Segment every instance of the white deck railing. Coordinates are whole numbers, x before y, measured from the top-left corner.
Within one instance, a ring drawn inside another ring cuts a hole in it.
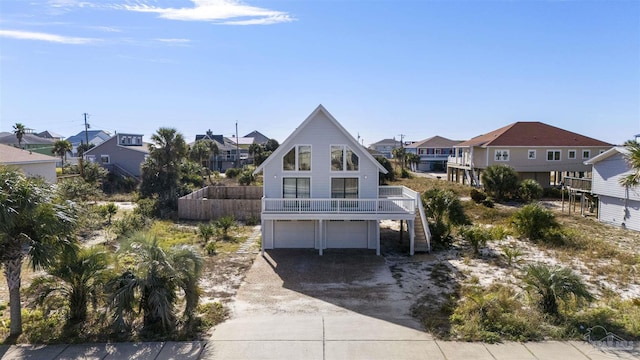
[[[263,213],[367,213],[371,214],[408,213],[415,214],[415,199],[400,199],[283,199],[263,198],[262,203]]]

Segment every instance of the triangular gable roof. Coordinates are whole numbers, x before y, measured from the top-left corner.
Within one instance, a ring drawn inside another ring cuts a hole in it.
[[[74,145],[79,144],[85,141],[86,137],[88,137],[90,143],[97,137],[104,141],[108,140],[111,136],[110,133],[103,130],[88,130],[86,136],[84,131],[82,131],[77,134],[65,139]]]
[[[15,165],[29,163],[34,163],[57,162],[58,159],[55,157],[37,153],[27,150],[19,149],[9,145],[0,144],[0,163],[8,165]]]
[[[475,137],[469,140],[455,145],[461,147],[471,147],[478,146],[482,147],[493,146],[600,146],[613,146],[611,144],[556,127],[540,122],[516,122],[486,134]]]
[[[104,146],[106,146],[110,143],[117,140],[118,135],[114,135],[114,136],[84,152],[84,155],[90,155],[94,152],[96,152]],[[149,143],[142,142],[144,143],[142,145],[130,146],[122,146],[119,144],[115,144],[117,145],[130,150],[146,153],[149,154]]]
[[[368,152],[363,150],[361,146],[353,136],[349,134],[343,126],[320,104],[285,140],[261,165],[256,168],[254,174],[260,173],[267,164],[284,155],[284,151],[289,151],[298,134],[310,123],[314,120],[321,111],[337,129],[347,138],[350,143],[352,151],[356,151],[374,163],[383,174],[389,172]]]
[[[269,139],[268,137],[256,130],[255,130],[247,134],[243,137],[248,138],[254,138],[255,143],[260,144],[265,144]]]
[[[385,145],[399,146],[402,143],[394,138],[392,139],[384,139],[371,144],[370,145],[370,146]]]
[[[428,147],[439,148],[445,148],[452,147],[462,142],[458,140],[453,140],[436,135],[432,137],[426,139],[406,146],[408,148]]]
[[[584,162],[585,165],[592,165],[599,162],[616,155],[621,154],[625,155],[629,154],[629,150],[622,146],[616,146],[592,158],[585,161]]]

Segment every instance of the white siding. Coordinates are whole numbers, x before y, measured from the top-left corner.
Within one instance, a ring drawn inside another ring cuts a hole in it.
[[[378,198],[378,167],[365,157],[363,148],[359,146],[353,149],[351,141],[328,119],[324,113],[319,112],[314,120],[303,129],[284,152],[286,154],[293,145],[311,145],[312,149],[311,171],[282,171],[282,156],[275,158],[263,169],[264,181],[264,197],[269,198],[282,198],[282,177],[311,177],[311,198],[331,198],[331,177],[359,177],[359,198]],[[359,171],[330,171],[330,145],[348,145],[359,156]]]
[[[599,220],[606,223],[633,230],[640,231],[640,201],[628,200],[601,195],[599,203]]]
[[[46,163],[26,163],[17,165],[27,176],[32,177],[40,177],[44,178],[47,182],[51,183],[55,183],[57,181],[56,168],[55,162],[48,162]]]
[[[626,162],[623,155],[619,153],[606,159],[599,161],[593,165],[593,172],[592,176],[593,180],[592,186],[592,190],[595,194],[622,199],[627,198],[636,201],[640,201],[640,190],[638,187],[627,189],[620,184],[619,180],[632,171]]]

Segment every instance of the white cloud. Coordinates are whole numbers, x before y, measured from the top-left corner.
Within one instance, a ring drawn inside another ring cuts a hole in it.
[[[172,20],[189,21],[207,21],[224,24],[244,25],[271,24],[286,22],[290,22],[294,20],[288,13],[256,7],[244,4],[236,0],[191,0],[195,7],[183,8],[164,8],[143,3],[132,5],[123,5],[120,7],[130,11],[159,14],[159,17]]]
[[[15,30],[0,30],[0,37],[10,38],[24,40],[33,40],[67,44],[88,44],[93,43],[98,41],[97,39],[87,38],[74,37],[70,37],[53,34]]]
[[[154,40],[156,41],[170,45],[180,46],[184,46],[190,43],[192,41],[188,39],[174,38],[159,38]]]

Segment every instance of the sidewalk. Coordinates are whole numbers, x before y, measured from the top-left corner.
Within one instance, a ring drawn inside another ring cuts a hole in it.
[[[554,341],[543,342],[490,344],[440,341],[432,338],[429,334],[395,323],[361,315],[349,315],[344,316],[282,315],[237,318],[229,320],[216,328],[211,339],[205,342],[164,342],[61,345],[38,346],[28,345],[0,346],[1,359],[36,359],[41,360],[68,359],[132,359],[155,360],[183,359],[187,360],[204,359],[231,359],[326,360],[341,359],[358,360],[395,359],[402,360],[425,359],[460,360],[464,359],[493,360],[537,359],[542,360],[554,359],[573,360],[640,359],[640,349],[637,345],[634,351],[599,349],[585,342],[573,341],[564,342]]]

